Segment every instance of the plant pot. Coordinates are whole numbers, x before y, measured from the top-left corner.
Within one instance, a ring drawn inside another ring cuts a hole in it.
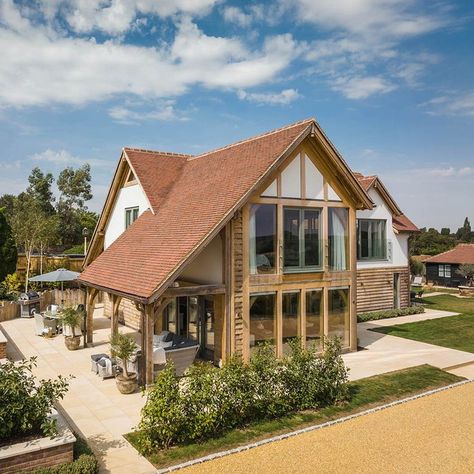
[[[122,374],[116,375],[116,383],[119,391],[123,394],[130,394],[136,391],[138,385],[137,380],[137,374],[133,373],[126,377]]]
[[[76,350],[80,347],[81,336],[66,336],[68,337],[64,337],[65,344],[68,350],[72,350],[70,351]]]

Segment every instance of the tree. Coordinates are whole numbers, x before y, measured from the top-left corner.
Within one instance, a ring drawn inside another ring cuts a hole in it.
[[[474,265],[472,264],[464,264],[460,265],[457,271],[457,273],[461,275],[466,278],[468,286],[474,286]]]
[[[448,236],[449,236],[451,232],[450,233],[450,228],[441,228],[441,235]]]
[[[0,207],[5,209],[5,216],[8,220],[12,214],[13,212],[14,202],[16,197],[13,195],[9,194],[5,194],[1,196],[0,197]]]
[[[5,208],[0,208],[0,283],[4,280],[7,275],[15,272],[17,260],[17,251],[11,228],[6,218],[5,212]]]
[[[450,235],[440,234],[436,229],[432,228],[426,231],[426,228],[422,228],[419,233],[413,236],[410,241],[411,255],[434,255],[448,250],[454,247],[456,243],[455,238]]]
[[[90,216],[85,203],[92,198],[91,187],[90,183],[91,179],[90,170],[90,165],[86,164],[75,170],[69,167],[63,170],[58,177],[57,184],[61,194],[58,202],[57,209],[60,223],[61,233],[61,244],[65,246],[71,246],[82,242],[82,231],[83,227],[90,227],[82,224],[84,220],[90,220]]]
[[[464,221],[463,227],[459,228],[457,232],[456,233],[456,238],[461,241],[464,242],[470,242],[471,240],[471,226],[468,217],[466,217]]]
[[[35,167],[31,172],[29,178],[28,176],[29,185],[26,192],[34,198],[38,200],[45,214],[50,215],[54,214],[55,210],[53,204],[55,200],[51,187],[54,180],[53,175],[50,173],[44,174],[39,167]]]
[[[14,210],[11,220],[11,226],[14,238],[17,244],[25,253],[27,264],[25,280],[25,291],[28,291],[28,283],[31,258],[34,250],[38,248],[43,235],[48,231],[49,220],[47,215],[45,214],[39,201],[26,193],[22,193],[15,199]]]

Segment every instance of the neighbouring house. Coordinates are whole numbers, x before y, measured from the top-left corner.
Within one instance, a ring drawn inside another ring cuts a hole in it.
[[[299,336],[303,344],[318,344],[323,335],[340,337],[345,350],[357,350],[357,211],[370,212],[359,217],[386,219],[385,233],[392,242],[390,252],[394,253],[395,232],[405,235],[403,227],[414,227],[397,209],[390,208],[391,213],[379,217],[373,199],[378,202],[379,185],[368,190],[352,171],[316,122],[311,119],[195,156],[129,148],[123,149],[102,213],[91,241],[80,282],[88,288],[87,304],[88,308],[87,340],[92,341],[92,308],[99,292],[103,292],[107,316],[111,318],[112,331],[117,331],[119,320],[142,333],[143,379],[147,384],[153,380],[153,335],[165,330],[199,341],[201,358],[220,363],[233,354],[240,354],[246,361],[256,346],[266,341],[274,342],[278,356],[288,351],[288,339]],[[383,265],[391,283],[397,268],[407,268],[391,256]],[[362,257],[365,251],[365,233],[361,232]],[[380,298],[376,284],[372,298]]]
[[[409,236],[420,231],[403,213],[378,176],[364,176],[359,173],[355,173],[356,178],[369,195],[374,204],[373,209],[357,210],[357,308],[358,312],[394,309],[409,306],[410,300]]]
[[[463,264],[470,264],[474,265],[474,244],[462,243],[450,250],[428,258],[424,260],[426,271],[426,278],[427,282],[442,286],[455,287],[466,284],[466,279],[462,275],[458,273],[459,266]]]

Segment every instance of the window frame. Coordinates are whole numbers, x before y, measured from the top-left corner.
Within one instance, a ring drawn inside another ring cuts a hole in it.
[[[387,219],[357,218],[356,221],[356,241],[357,261],[388,261],[388,250],[387,227]],[[368,234],[368,250],[369,256],[365,257],[361,257],[361,230],[360,223],[363,222],[368,222],[370,226],[374,223],[383,223],[384,227],[383,232],[383,244],[384,256],[381,257],[377,256],[373,256],[373,251],[372,232],[370,227],[367,232]]]
[[[125,218],[125,230],[126,230],[138,219],[139,215],[139,206],[131,206],[133,207],[129,207],[125,208],[124,212]],[[131,222],[127,223],[128,221],[127,216],[129,212],[130,214],[130,221]]]
[[[323,240],[323,208],[319,207],[284,206],[282,208],[282,271],[284,274],[297,273],[306,273],[323,271],[324,267]],[[299,222],[298,237],[299,247],[298,251],[299,255],[299,265],[289,267],[285,265],[285,210],[295,210],[299,211]],[[312,212],[316,211],[319,213],[318,218],[318,241],[319,265],[305,265],[305,228],[304,230],[305,211]]]
[[[438,277],[447,278],[451,278],[452,273],[451,264],[438,264]]]

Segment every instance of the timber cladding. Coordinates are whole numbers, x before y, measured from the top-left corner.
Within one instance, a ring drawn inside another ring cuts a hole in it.
[[[119,304],[119,308],[118,313],[119,317],[118,321],[122,324],[136,330],[141,330],[141,314],[139,310],[133,301],[127,298],[122,298]],[[104,292],[103,296],[104,306],[104,316],[110,318],[112,313],[112,302],[108,294]]]
[[[244,303],[244,269],[243,246],[243,222],[242,213],[238,212],[231,223],[232,245],[233,253],[232,257],[233,263],[232,268],[233,290],[233,312],[234,318],[233,322],[234,330],[234,352],[242,355],[244,350],[244,323],[243,319]]]
[[[409,306],[409,267],[388,267],[382,268],[360,269],[357,272],[357,312],[360,313],[374,311],[394,309],[394,274],[400,274],[400,307],[405,307]]]

